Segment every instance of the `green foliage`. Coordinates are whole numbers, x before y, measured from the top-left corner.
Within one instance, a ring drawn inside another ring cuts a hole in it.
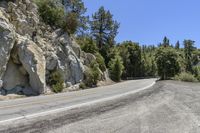
[[[92,38],[86,37],[78,37],[77,40],[78,44],[82,47],[81,48],[84,52],[94,54],[96,58],[96,61],[99,65],[99,67],[102,72],[106,71],[106,67],[104,59],[100,53],[98,51],[98,46],[97,48],[96,44]]]
[[[84,6],[83,2],[80,0],[72,0],[68,1],[68,4],[66,4],[65,9],[63,6],[60,0],[35,0],[36,4],[38,5],[39,9],[38,9],[40,16],[44,22],[54,28],[60,28],[67,32],[69,34],[73,34],[77,32],[79,29],[79,31],[84,29],[85,30],[88,28],[86,23],[88,22],[87,17],[84,17],[83,14],[85,13],[86,9]]]
[[[115,82],[119,82],[121,78],[123,72],[124,66],[123,67],[123,62],[120,56],[116,55],[118,56],[114,56],[116,57],[112,59],[111,60],[109,63],[109,72],[112,80],[117,81]]]
[[[63,27],[64,31],[65,31],[69,34],[73,34],[77,31],[78,25],[78,18],[76,14],[74,13],[68,13],[65,17],[65,21],[63,25]]]
[[[48,24],[53,27],[58,28],[62,28],[64,23],[64,9],[61,7],[57,6],[55,0],[35,0],[36,3],[38,7],[38,9],[40,16],[45,23]]]
[[[166,47],[170,46],[170,42],[169,39],[165,36],[163,40],[162,46]]]
[[[175,45],[175,49],[180,49],[180,42],[178,40],[177,43]]]
[[[52,90],[56,93],[62,92],[64,88],[64,80],[62,79],[62,75],[57,71],[53,71],[55,72],[52,72],[50,76],[49,83],[52,88]]]
[[[200,81],[200,66],[195,66],[194,68],[193,66],[193,71],[196,78]]]
[[[101,55],[102,54],[96,53],[95,56],[96,56],[96,60],[99,65],[100,70],[103,72],[107,71],[106,70],[106,67],[104,59]]]
[[[81,82],[79,86],[80,89],[86,89],[88,87],[84,84],[86,83]]]
[[[180,66],[177,60],[178,56],[177,51],[174,49],[170,47],[160,47],[156,52],[155,58],[156,56],[156,62],[158,71],[158,75],[162,77],[160,78],[164,80],[169,78],[172,77],[173,77],[180,72]]]
[[[194,66],[198,64],[200,61],[200,50],[194,50],[192,53],[192,63]]]
[[[124,67],[125,67],[123,74],[123,77],[140,77],[141,75],[142,70],[141,69],[141,65],[142,67],[141,62],[142,62],[141,57],[141,49],[138,43],[135,43],[130,41],[126,41],[124,42],[119,46],[118,47],[120,55],[122,58]]]
[[[68,33],[71,34],[75,33],[79,35],[84,34],[85,31],[87,31],[89,23],[89,18],[86,16],[84,16],[85,13],[87,9],[86,9],[83,1],[81,0],[63,0],[63,1],[62,5],[63,4],[65,9],[66,23],[67,23],[66,25]]]
[[[106,64],[108,63],[108,58],[107,60],[108,55],[108,51],[110,47],[112,47],[115,43],[115,41],[114,40],[118,32],[119,24],[117,21],[113,20],[113,16],[110,12],[105,10],[104,7],[100,7],[98,11],[92,15],[92,19],[90,24],[91,28],[91,31],[92,35],[96,42],[98,47],[99,47],[101,55],[104,57]]]
[[[197,82],[198,81],[195,77],[195,76],[190,73],[183,72],[181,73],[177,75],[176,75],[174,79],[176,80],[188,82]]]
[[[153,77],[155,77],[157,74],[156,62],[155,61],[155,56],[154,52],[146,52],[144,53],[143,51],[142,56],[142,64],[141,73],[143,77],[150,77],[148,76]]]
[[[98,51],[98,49],[95,42],[94,42],[92,38],[86,37],[81,37],[83,38],[78,38],[78,42],[81,47],[82,50],[87,53],[96,54]]]
[[[93,87],[97,85],[98,81],[100,78],[100,72],[98,68],[99,68],[98,64],[96,62],[92,62],[90,67],[87,71],[86,69],[84,76],[85,74],[84,79],[84,81],[83,81],[86,86],[89,87]]]
[[[193,63],[192,62],[192,53],[194,49],[194,41],[190,40],[184,40],[184,51],[185,55],[186,67],[186,71],[189,72],[193,73],[192,68]]]

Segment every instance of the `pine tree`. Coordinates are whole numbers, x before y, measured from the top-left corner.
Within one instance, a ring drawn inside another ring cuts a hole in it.
[[[184,50],[185,56],[186,66],[186,70],[187,72],[191,72],[192,73],[193,72],[192,67],[192,53],[194,50],[194,45],[195,41],[189,40],[184,40]]]
[[[175,49],[180,49],[180,44],[178,40],[177,43],[175,45]]]
[[[110,12],[105,10],[104,7],[100,7],[98,11],[92,15],[91,27],[91,31],[93,36],[97,42],[97,46],[101,49],[99,50],[103,49],[103,46],[107,45],[112,46],[114,44],[114,40],[118,32],[119,24],[117,21],[113,20],[113,16]]]
[[[161,44],[165,47],[166,47],[170,46],[170,42],[168,38],[165,36],[163,40],[163,44]]]

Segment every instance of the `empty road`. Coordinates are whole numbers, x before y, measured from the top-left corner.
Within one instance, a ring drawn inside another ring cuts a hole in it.
[[[91,89],[78,92],[67,93],[49,96],[43,96],[17,100],[15,100],[15,105],[11,104],[14,101],[6,101],[10,104],[5,104],[6,102],[0,102],[0,116],[1,120],[0,127],[0,133],[200,133],[200,83],[189,83],[174,81],[160,81],[151,87],[147,88],[154,83],[155,79],[146,79],[144,80],[139,80],[129,81],[109,86]],[[23,118],[9,122],[9,119],[14,117],[17,113],[19,116],[23,116]],[[39,112],[45,112],[43,114]]]
[[[18,133],[29,132],[43,132],[52,131],[59,128],[63,125],[68,124],[72,122],[81,120],[94,115],[97,109],[102,112],[110,110],[117,108],[122,105],[114,103],[121,98],[126,97],[129,95],[139,93],[146,90],[154,84],[156,79],[144,79],[142,80],[136,80],[123,82],[118,84],[85,90],[75,92],[65,93],[55,95],[32,97],[19,99],[6,101],[0,101],[0,132],[11,133],[20,132]]]
[[[200,84],[178,82],[172,81],[164,81],[162,82],[158,82],[154,87],[154,91],[146,93],[135,99],[129,98],[124,104],[124,105],[117,108],[98,115],[68,124],[54,130],[49,131],[49,133],[200,133]]]

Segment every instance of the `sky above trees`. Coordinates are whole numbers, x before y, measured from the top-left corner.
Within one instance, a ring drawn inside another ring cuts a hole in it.
[[[90,15],[96,11],[97,11],[100,6],[104,6],[106,9],[110,10],[114,17],[120,24],[119,34],[116,39],[118,43],[126,40],[130,40],[144,44],[157,44],[163,40],[164,36],[167,36],[170,40],[171,43],[175,44],[178,39],[182,46],[183,39],[190,39],[196,41],[195,46],[200,47],[200,7],[199,9],[200,1],[198,0],[83,0],[87,9],[87,14]]]

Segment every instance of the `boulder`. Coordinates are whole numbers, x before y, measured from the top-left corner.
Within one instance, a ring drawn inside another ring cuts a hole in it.
[[[14,64],[12,60],[10,60],[7,66],[6,72],[5,73],[3,77],[3,82],[4,80],[3,87],[3,88],[7,90],[11,90],[17,86],[24,86],[22,87],[28,86],[28,81],[29,83],[28,76],[29,75],[23,75],[25,74],[21,73],[19,67],[20,69],[20,65]]]
[[[46,89],[45,91],[46,86],[45,81],[46,83],[45,77],[46,63],[45,58],[41,49],[33,42],[25,38],[19,36],[18,41],[17,48],[18,46],[18,53],[19,59],[23,66],[27,72],[29,76],[29,83],[32,89],[39,94],[44,93],[45,93]]]
[[[10,53],[14,45],[15,39],[15,34],[13,26],[9,23],[8,19],[2,14],[4,14],[2,10],[0,10],[0,79],[1,81],[2,77],[4,74],[6,70],[6,66],[10,57]]]

